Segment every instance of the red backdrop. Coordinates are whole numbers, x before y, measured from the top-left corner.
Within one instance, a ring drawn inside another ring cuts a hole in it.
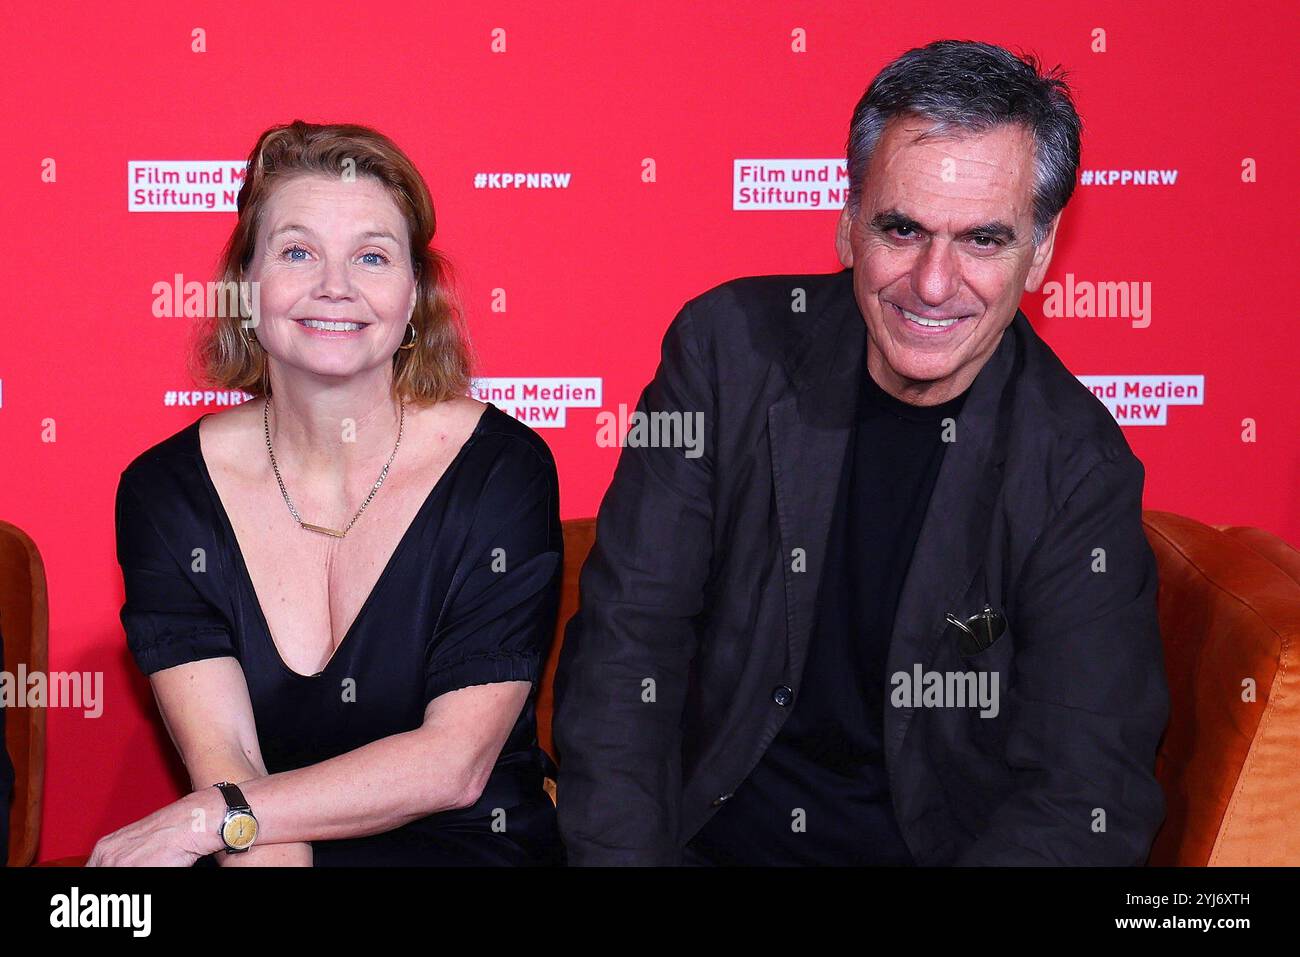
[[[50,670],[103,672],[104,714],[51,708],[41,857],[88,852],[96,838],[172,800],[184,783],[145,681],[128,658],[117,615],[123,595],[113,547],[113,495],[120,470],[138,453],[216,406],[214,397],[168,406],[167,393],[192,389],[184,367],[187,320],[154,316],[154,283],[207,279],[235,218],[230,211],[132,211],[131,163],[240,160],[264,127],[293,119],[371,124],[395,138],[428,177],[440,218],[439,246],[453,258],[484,376],[599,380],[601,409],[633,404],[655,367],[661,333],[686,298],[742,274],[834,270],[834,207],[765,211],[732,208],[736,159],[840,158],[852,108],[875,72],[901,51],[940,37],[979,39],[1032,50],[1069,68],[1085,125],[1083,174],[1106,184],[1081,185],[1067,211],[1048,280],[1063,283],[1124,283],[1149,292],[1147,319],[1044,316],[1044,296],[1026,296],[1023,309],[1076,375],[1200,377],[1199,404],[1170,404],[1163,423],[1128,427],[1128,439],[1147,466],[1146,505],[1212,521],[1259,525],[1299,544],[1295,274],[1295,12],[1286,2],[1162,5],[1096,1],[1065,12],[1039,3],[813,4],[748,0],[724,4],[575,3],[185,4],[142,2],[60,12],[34,5],[9,10],[2,43],[10,97],[0,158],[17,293],[8,298],[0,347],[0,516],[26,529],[41,547],[50,580]],[[565,518],[594,514],[618,454],[596,444],[596,408],[568,408],[564,426],[541,430],[559,461]],[[534,185],[475,188],[477,173],[539,173]],[[491,309],[495,289],[506,290],[506,312]],[[1154,169],[1156,184],[1133,182]]]

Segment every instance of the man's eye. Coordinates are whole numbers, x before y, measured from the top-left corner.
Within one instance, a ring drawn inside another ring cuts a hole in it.
[[[913,227],[906,225],[899,225],[892,228],[900,237],[906,237],[914,233]]]
[[[1001,245],[1000,241],[991,236],[983,235],[978,235],[972,238],[976,245],[980,248],[985,249],[994,248]]]

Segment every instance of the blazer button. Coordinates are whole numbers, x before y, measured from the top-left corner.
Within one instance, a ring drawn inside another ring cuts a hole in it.
[[[719,807],[732,797],[734,796],[734,791],[720,795],[711,802],[713,807]]]
[[[773,699],[775,703],[782,707],[786,707],[790,705],[793,700],[794,695],[792,689],[784,685],[776,687],[773,691]]]

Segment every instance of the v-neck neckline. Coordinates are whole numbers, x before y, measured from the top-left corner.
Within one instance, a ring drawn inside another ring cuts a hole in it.
[[[497,407],[487,401],[473,429],[432,487],[403,533],[345,633],[322,668],[314,674],[305,674],[295,671],[286,663],[274,638],[246,564],[242,548],[227,511],[210,473],[202,450],[200,428],[202,420],[213,413],[206,413],[192,424],[194,451],[202,477],[213,500],[225,531],[231,541],[242,586],[247,589],[272,655],[286,673],[301,680],[313,680],[323,676],[349,642],[368,609],[386,581],[417,527],[421,525],[426,513],[448,476],[453,472],[483,428],[488,417]]]

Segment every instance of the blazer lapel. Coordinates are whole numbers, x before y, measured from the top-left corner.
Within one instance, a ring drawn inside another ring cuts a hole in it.
[[[902,671],[910,674],[916,664],[926,665],[945,627],[945,613],[959,610],[954,605],[971,585],[985,554],[992,513],[1005,462],[1010,404],[1014,393],[1014,371],[1019,353],[1018,342],[1029,322],[1019,310],[994,352],[976,377],[956,422],[955,440],[946,451],[899,598],[887,660],[887,676]],[[894,763],[916,708],[885,705],[885,755],[892,783]]]
[[[792,373],[797,391],[773,403],[767,411],[775,500],[781,540],[787,615],[787,671],[796,687],[806,659],[838,485],[855,414],[859,372],[866,341],[865,325],[851,293],[851,279],[843,280],[847,296],[840,295],[810,331],[807,350],[797,358],[798,368]],[[803,571],[796,571],[796,555],[803,554]]]

